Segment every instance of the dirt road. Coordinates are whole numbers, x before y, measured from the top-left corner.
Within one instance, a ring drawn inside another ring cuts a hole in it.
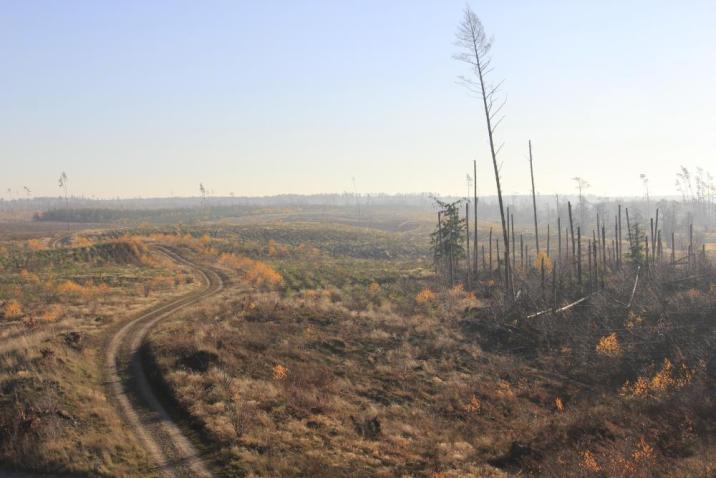
[[[151,310],[126,324],[112,336],[107,346],[105,358],[108,395],[118,408],[121,415],[136,433],[141,443],[154,459],[157,465],[157,472],[162,475],[176,477],[208,477],[213,476],[195,448],[172,420],[153,392],[140,360],[140,348],[152,326],[161,320],[220,291],[223,287],[223,280],[214,270],[189,261],[170,249],[157,246],[158,250],[176,261],[192,267],[201,275],[205,285],[201,290],[188,294]]]

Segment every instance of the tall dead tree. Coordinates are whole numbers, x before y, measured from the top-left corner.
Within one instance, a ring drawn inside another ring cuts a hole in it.
[[[479,280],[478,259],[478,244],[477,211],[478,200],[477,197],[477,173],[476,160],[473,160],[473,207],[474,221],[473,219],[474,235],[473,239],[474,247],[474,273],[476,281]],[[484,260],[484,253],[483,258]]]
[[[531,179],[532,193],[533,205],[534,225],[534,229],[536,249],[536,254],[539,255],[540,249],[539,244],[538,223],[536,201],[535,187],[533,167],[533,162],[531,140],[528,141],[529,151],[529,158]]]
[[[502,146],[495,148],[494,134],[502,118],[499,117],[500,112],[505,103],[497,104],[496,99],[498,90],[500,85],[493,86],[487,85],[487,77],[491,71],[491,60],[490,56],[491,44],[479,19],[470,7],[465,7],[463,18],[456,36],[456,43],[463,51],[454,56],[455,58],[470,65],[472,69],[473,78],[462,78],[463,82],[470,91],[477,91],[482,99],[495,178],[502,226],[503,238],[505,245],[509,244],[508,230],[504,210],[500,177],[497,156]],[[510,276],[509,247],[505,247],[505,290],[510,291]]]

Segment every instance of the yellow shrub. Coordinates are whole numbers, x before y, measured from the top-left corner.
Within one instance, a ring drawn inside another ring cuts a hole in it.
[[[23,313],[21,304],[15,299],[12,299],[6,302],[3,308],[3,313],[6,318],[16,318],[22,316]]]
[[[451,288],[449,294],[450,292],[450,296],[455,297],[461,297],[464,293],[464,286],[461,282]]]
[[[552,261],[549,255],[544,251],[540,251],[536,258],[534,262],[534,267],[538,270],[540,270],[542,261],[544,258],[544,265],[545,273],[551,273],[553,265]]]
[[[479,399],[476,395],[473,394],[470,401],[464,406],[464,410],[468,413],[477,413],[480,411],[481,407],[481,403]]]
[[[601,337],[595,348],[597,353],[604,356],[615,357],[620,355],[622,351],[616,333],[609,334],[611,335]]]
[[[66,280],[57,286],[57,293],[61,295],[81,295],[85,293],[85,288],[81,285],[75,282],[70,280]]]
[[[223,265],[235,269],[244,274],[245,278],[255,286],[275,286],[280,285],[283,281],[283,276],[266,263],[248,258],[228,253],[223,253],[219,258],[218,262]]]
[[[274,380],[284,380],[287,376],[288,368],[280,364],[278,364],[273,367],[272,372],[273,370],[273,376]]]
[[[434,292],[430,288],[425,288],[417,294],[415,299],[418,304],[426,304],[435,300],[436,297]]]
[[[38,284],[40,280],[38,276],[35,274],[23,269],[20,273],[21,278],[27,283]]]
[[[596,459],[591,451],[585,451],[581,452],[581,456],[580,467],[588,471],[595,472],[600,472],[601,468]]]
[[[377,294],[380,292],[381,288],[380,284],[376,282],[372,282],[369,286],[368,289],[369,293],[373,295]]]
[[[275,286],[280,285],[283,281],[282,275],[276,271],[271,266],[259,261],[254,261],[252,265],[246,274],[248,280],[253,284],[257,286]]]
[[[678,390],[690,384],[693,379],[694,372],[687,367],[686,364],[682,364],[679,370],[675,371],[673,365],[669,359],[665,358],[661,368],[651,378],[643,377],[639,377],[633,385],[628,381],[623,385],[620,394],[625,397],[638,398],[649,396],[656,397],[670,391]]]
[[[53,322],[60,318],[64,314],[64,310],[62,306],[58,304],[54,304],[46,309],[42,314],[41,319],[46,322]]]
[[[73,246],[78,247],[88,247],[92,245],[93,244],[90,240],[83,236],[79,235],[74,237],[72,242]]]
[[[27,241],[27,247],[31,250],[36,251],[40,250],[44,248],[44,243],[40,240],[35,239],[31,239]]]

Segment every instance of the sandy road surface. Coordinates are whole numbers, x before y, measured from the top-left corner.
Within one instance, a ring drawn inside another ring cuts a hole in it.
[[[181,477],[208,477],[212,475],[195,448],[172,420],[153,392],[141,363],[140,356],[140,348],[150,329],[161,320],[220,291],[223,287],[223,282],[220,276],[211,269],[189,261],[170,249],[157,246],[158,250],[176,261],[194,268],[202,277],[205,285],[200,291],[193,292],[151,310],[127,323],[112,336],[107,346],[105,358],[107,388],[109,397],[116,404],[121,415],[136,433],[141,443],[154,459],[159,473],[166,476]]]

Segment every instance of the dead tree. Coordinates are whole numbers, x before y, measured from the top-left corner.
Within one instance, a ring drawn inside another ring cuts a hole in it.
[[[501,148],[495,146],[494,135],[496,129],[501,121],[500,112],[505,103],[496,103],[499,84],[493,87],[487,84],[487,77],[491,71],[491,60],[490,56],[491,44],[478,17],[470,8],[466,7],[464,11],[464,17],[457,33],[457,44],[463,51],[454,57],[470,65],[472,69],[473,78],[463,78],[465,85],[472,91],[478,91],[482,99],[495,178],[502,226],[503,238],[505,245],[509,244],[508,232],[503,203],[501,183],[497,156]],[[510,292],[509,247],[505,247],[505,283],[506,291]]]
[[[469,200],[466,200],[465,209],[465,221],[466,243],[466,284],[468,289],[471,289],[470,266],[471,257],[470,250],[470,239],[469,216]],[[477,247],[475,243],[475,250],[477,250]]]
[[[531,178],[532,195],[533,203],[534,228],[536,251],[538,257],[540,250],[539,244],[538,223],[536,200],[535,186],[533,168],[533,160],[532,151],[531,140],[528,141],[529,153],[529,158]]]
[[[571,237],[572,247],[572,259],[571,263],[573,269],[575,266],[574,262],[574,258],[576,247],[576,243],[575,239],[573,219],[571,202],[568,201],[569,224]]]
[[[473,203],[474,211],[473,209],[474,219],[474,239],[474,274],[477,281],[479,277],[478,262],[478,237],[477,214],[477,208],[478,204],[477,193],[476,160],[473,160]],[[483,262],[484,260],[484,252],[483,254]]]

